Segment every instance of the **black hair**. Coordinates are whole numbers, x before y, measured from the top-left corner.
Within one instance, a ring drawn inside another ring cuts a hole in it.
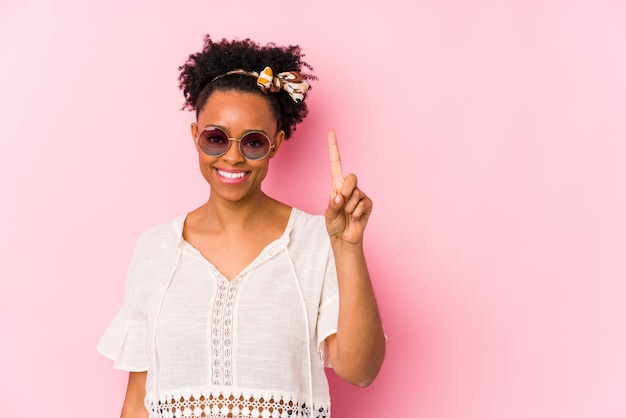
[[[266,94],[257,86],[255,77],[233,73],[225,76],[228,72],[241,69],[247,72],[260,72],[268,65],[275,74],[288,71],[299,71],[305,80],[316,80],[315,75],[304,73],[303,69],[314,70],[311,66],[302,60],[304,56],[299,46],[295,45],[280,47],[273,43],[262,46],[250,39],[240,40],[223,39],[216,43],[206,34],[202,51],[190,55],[185,63],[179,67],[179,86],[185,97],[184,109],[195,110],[197,118],[211,94],[216,91],[237,91],[260,95],[266,98],[277,121],[278,129],[285,131],[285,139],[290,138],[297,125],[308,115],[308,109],[304,101],[295,102],[286,91]]]

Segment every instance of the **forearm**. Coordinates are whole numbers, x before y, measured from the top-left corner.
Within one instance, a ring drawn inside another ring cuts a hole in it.
[[[146,392],[145,387],[147,372],[130,372],[126,394],[121,413],[121,418],[147,418],[149,414],[144,405],[144,400]]]
[[[363,251],[363,234],[373,207],[373,202],[357,185],[357,177],[353,174],[344,177],[335,133],[331,130],[328,135],[329,153],[332,181],[332,189],[328,207],[325,212],[326,224],[335,258],[339,292],[339,313],[337,333],[326,340],[330,359],[336,373],[345,380],[358,386],[368,386],[378,374],[383,361],[385,350],[385,338]]]
[[[347,244],[336,240],[333,244],[338,278],[339,298],[339,310],[338,329],[334,344],[330,344],[335,352],[330,353],[332,363],[336,373],[344,379],[358,386],[367,386],[372,382],[378,373],[382,364],[385,352],[385,338],[377,305],[366,263],[362,245]]]

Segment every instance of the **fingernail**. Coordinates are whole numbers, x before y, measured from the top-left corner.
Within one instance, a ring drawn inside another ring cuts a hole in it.
[[[334,199],[334,201],[337,205],[338,204],[341,202],[341,195],[339,194],[337,194]]]

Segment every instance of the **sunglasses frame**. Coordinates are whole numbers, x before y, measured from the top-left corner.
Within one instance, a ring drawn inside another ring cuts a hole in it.
[[[275,147],[276,145],[271,143],[270,139],[264,132],[260,131],[251,131],[247,132],[240,138],[235,138],[229,137],[227,133],[222,129],[218,127],[214,126],[208,126],[201,131],[195,138],[198,143],[199,148],[207,155],[213,157],[221,157],[227,153],[231,146],[231,141],[237,142],[239,151],[243,157],[249,160],[256,161],[262,160],[268,156]],[[229,142],[227,147],[222,153],[214,155],[206,152],[201,145],[199,141],[202,134],[207,131],[218,131],[224,134],[224,136]],[[268,150],[266,154],[260,157],[256,158],[250,158],[242,151],[241,146],[241,141],[251,134],[259,134],[263,136],[267,141],[269,145]]]

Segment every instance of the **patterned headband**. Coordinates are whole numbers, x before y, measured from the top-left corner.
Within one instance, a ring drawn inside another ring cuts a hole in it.
[[[212,81],[227,75],[234,74],[240,74],[255,77],[257,80],[257,84],[265,94],[278,92],[284,90],[290,95],[293,100],[297,103],[303,100],[306,93],[310,86],[300,73],[295,71],[285,72],[280,73],[274,76],[273,71],[270,67],[265,67],[261,73],[253,72],[248,72],[241,69],[230,71],[222,75],[215,77]]]

